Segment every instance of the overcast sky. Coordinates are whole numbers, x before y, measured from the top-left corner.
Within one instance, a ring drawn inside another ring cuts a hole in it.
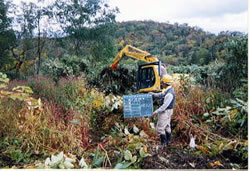
[[[117,21],[142,20],[151,20],[163,22],[168,22],[172,24],[176,22],[180,24],[186,23],[190,26],[197,26],[201,28],[205,31],[213,33],[218,33],[221,31],[239,31],[247,33],[248,31],[248,0],[109,0],[111,6],[113,7],[117,6],[121,12],[117,16]]]
[[[205,31],[213,33],[218,33],[222,31],[238,31],[248,33],[248,0],[107,0],[112,7],[119,7],[120,12],[117,16],[117,21],[144,20],[152,20],[162,22],[168,22],[172,24],[176,22],[180,24],[186,23],[190,26],[197,26],[201,28]],[[43,0],[45,4],[53,2],[55,0]],[[27,2],[35,2],[38,0],[24,0]],[[16,4],[22,0],[13,0]]]

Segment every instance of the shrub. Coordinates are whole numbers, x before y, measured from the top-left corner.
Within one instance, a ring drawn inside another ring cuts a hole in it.
[[[57,105],[61,105],[66,110],[72,109],[79,110],[84,110],[82,105],[85,105],[85,100],[89,99],[87,98],[89,90],[84,79],[69,77],[61,78],[56,85],[52,79],[45,77],[34,77],[28,80],[28,84],[34,91],[35,96],[40,97],[44,100],[50,102],[51,102]]]
[[[82,73],[89,71],[87,69],[87,61],[86,61],[81,58],[79,58],[74,56],[72,57],[66,56],[64,57],[59,60],[60,59],[49,60],[44,63],[43,67],[43,71],[44,75],[46,75],[52,77],[54,81],[58,82],[62,77],[73,76],[79,77]]]
[[[7,90],[7,84],[8,80],[5,75],[2,79],[0,76],[0,84],[3,90],[0,93],[0,125],[1,123],[0,133],[1,139],[5,139],[10,146],[1,146],[1,152],[13,159],[19,161],[33,153],[41,154],[46,154],[53,151],[62,151],[70,152],[74,151],[75,153],[80,155],[84,149],[88,147],[89,118],[82,115],[70,109],[66,111],[59,105],[52,102],[45,102],[43,103],[39,100],[34,99],[30,96],[32,91],[29,87],[23,86],[18,86],[11,91]],[[12,143],[13,138],[20,142],[20,146]],[[49,97],[46,91],[44,97]],[[48,81],[47,79],[43,79],[44,83]],[[43,86],[38,88],[42,89],[46,84],[43,84]]]
[[[47,77],[38,76],[36,77],[32,77],[28,79],[28,86],[30,86],[34,92],[34,94],[36,97],[40,97],[42,100],[53,101],[55,102],[60,95],[60,91],[59,93],[56,87],[55,82],[51,79]]]

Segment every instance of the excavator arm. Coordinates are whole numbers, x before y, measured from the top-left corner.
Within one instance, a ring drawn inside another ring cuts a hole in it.
[[[143,61],[147,64],[143,64],[139,65],[137,79],[137,88],[139,91],[139,93],[148,92],[160,92],[161,90],[160,84],[161,78],[162,76],[166,74],[166,69],[162,66],[160,60],[159,62],[158,58],[154,57],[149,53],[140,49],[137,48],[130,45],[126,45],[122,50],[120,50],[113,60],[113,63],[109,66],[113,69],[111,70],[116,70],[120,61],[125,57],[128,57],[142,61]]]
[[[159,60],[151,55],[151,54],[147,52],[137,48],[130,45],[126,45],[122,50],[120,50],[114,59],[113,62],[110,67],[113,69],[111,70],[116,70],[119,63],[122,58],[126,56],[131,58],[146,62],[147,63],[158,62]]]

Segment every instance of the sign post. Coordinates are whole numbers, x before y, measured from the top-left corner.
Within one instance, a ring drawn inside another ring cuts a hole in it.
[[[153,104],[152,95],[148,94],[138,94],[136,95],[127,95],[123,96],[123,102],[124,118],[141,117],[152,116],[153,110]]]

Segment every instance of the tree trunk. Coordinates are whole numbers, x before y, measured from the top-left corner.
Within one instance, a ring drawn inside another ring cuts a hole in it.
[[[37,75],[39,75],[40,69],[41,55],[41,45],[40,47],[41,42],[41,38],[40,25],[40,16],[39,14],[38,23],[38,51],[37,49],[38,56],[38,60],[37,71]]]

